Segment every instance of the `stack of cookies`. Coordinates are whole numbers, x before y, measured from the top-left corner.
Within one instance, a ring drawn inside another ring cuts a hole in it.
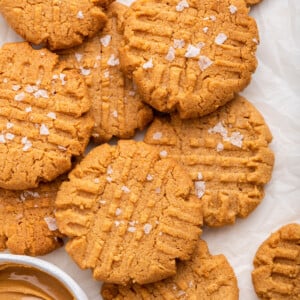
[[[0,0],[0,11],[9,23],[27,42],[7,44],[0,49],[0,203],[0,233],[1,249],[8,248],[13,254],[42,255],[54,250],[63,244],[63,237],[67,237],[66,251],[82,269],[92,268],[94,279],[105,282],[101,292],[104,299],[238,299],[238,285],[233,269],[223,255],[211,255],[205,242],[201,240],[202,226],[219,227],[235,223],[236,218],[246,218],[264,198],[264,186],[271,178],[275,156],[269,147],[272,135],[262,116],[252,104],[238,94],[249,84],[257,65],[255,53],[259,39],[255,20],[249,16],[249,6],[260,1],[250,0],[136,0],[130,8],[109,0],[51,1]],[[258,295],[264,299],[299,296],[299,224],[293,224],[291,230],[284,230],[285,245],[272,256],[290,260],[276,269],[282,276],[282,287],[277,289],[270,265],[259,253],[255,263],[258,267],[253,276]],[[133,140],[136,131],[146,129],[143,142]],[[91,138],[95,147],[84,157],[85,150]],[[262,281],[269,283],[267,291],[262,288]],[[287,275],[295,279],[288,287]],[[117,143],[106,143],[120,139]]]

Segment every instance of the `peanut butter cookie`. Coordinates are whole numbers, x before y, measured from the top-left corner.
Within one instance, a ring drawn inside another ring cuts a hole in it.
[[[256,62],[255,53],[258,41],[258,33],[255,20],[248,15],[249,10],[243,0],[206,0],[202,1],[194,0],[138,0],[130,8],[126,14],[124,22],[124,46],[120,48],[121,54],[121,63],[128,76],[132,76],[144,101],[160,111],[167,112],[178,110],[181,118],[189,118],[202,116],[214,111],[220,106],[233,99],[235,94],[243,89],[249,84],[252,74],[256,68]]]
[[[145,138],[146,143],[157,146],[160,150],[165,152],[167,157],[174,158],[182,163],[194,181],[194,192],[203,204],[204,223],[209,226],[221,226],[234,223],[237,217],[247,217],[261,201],[264,195],[264,185],[270,180],[274,162],[274,155],[267,145],[272,141],[272,136],[263,118],[253,105],[243,98],[239,96],[213,113],[204,117],[186,120],[181,120],[178,115],[173,115],[169,118],[156,118],[147,131]]]
[[[191,299],[200,300],[220,300],[218,299],[234,300],[238,300],[239,290],[237,284],[237,280],[233,270],[224,255],[211,255],[205,242],[200,240],[191,260],[178,263],[176,275],[162,281],[142,286],[136,284],[129,287],[125,287],[121,286],[104,283],[102,287],[102,295],[104,300],[145,300],[166,299],[171,300],[179,299],[186,300]]]
[[[152,109],[147,105],[143,103],[132,81],[126,78],[120,69],[118,48],[123,38],[123,37],[117,32],[127,7],[115,2],[110,5],[107,14],[109,19],[103,31],[77,48],[69,49],[59,53],[62,60],[66,63],[68,67],[78,69],[85,79],[87,84],[92,102],[92,107],[91,112],[95,120],[95,123],[92,136],[97,143],[108,141],[114,136],[121,138],[130,138],[134,136],[136,128],[142,130],[152,119]]]
[[[40,181],[51,181],[71,168],[71,160],[73,155],[77,156],[83,153],[88,142],[94,121],[88,114],[91,105],[85,83],[77,72],[68,70],[63,64],[59,64],[57,55],[52,53],[46,49],[35,50],[27,43],[14,43],[4,45],[0,52],[0,157],[0,188],[20,190],[36,187]]]
[[[46,254],[63,245],[62,237],[57,228],[54,216],[54,206],[55,198],[62,179],[58,179],[52,183],[42,184],[37,188],[32,190],[18,191],[12,191],[0,189],[0,250],[8,249],[15,254],[22,254],[35,256]]]
[[[254,260],[254,265],[255,269],[252,273],[252,279],[255,290],[260,299],[296,300],[300,299],[300,224],[295,223],[293,224],[289,224],[282,227],[274,233],[261,245],[256,253]]]
[[[170,159],[162,159],[154,147],[141,142],[129,141],[119,141],[118,146],[103,145],[93,149],[69,175],[69,181],[63,183],[57,196],[56,205],[56,213],[57,223],[60,231],[70,237],[65,249],[81,268],[92,268],[94,277],[98,280],[125,285],[136,282],[142,284],[154,282],[176,274],[176,260],[186,260],[190,258],[196,246],[201,231],[199,227],[202,223],[201,212],[201,202],[189,192],[192,188],[192,181],[186,172],[174,161]]]
[[[106,15],[101,8],[112,1],[102,0],[75,0],[71,1],[51,0],[17,0],[13,1],[9,0],[0,0],[0,11],[14,30],[26,40],[35,44],[45,43],[51,49],[64,49],[81,44],[86,37],[91,37],[102,28],[107,20]]]

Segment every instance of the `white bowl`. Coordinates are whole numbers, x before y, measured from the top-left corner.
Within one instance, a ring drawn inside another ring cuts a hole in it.
[[[76,300],[88,300],[88,297],[78,284],[67,274],[55,265],[43,260],[33,257],[23,255],[5,254],[0,254],[0,265],[6,263],[13,263],[21,265],[30,266],[40,270],[49,275],[55,278],[65,286],[74,296]]]

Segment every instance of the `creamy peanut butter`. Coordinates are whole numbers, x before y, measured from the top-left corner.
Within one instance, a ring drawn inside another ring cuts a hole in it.
[[[36,268],[19,264],[7,263],[0,265],[0,300],[75,300],[75,297],[71,293],[60,281],[48,274]]]

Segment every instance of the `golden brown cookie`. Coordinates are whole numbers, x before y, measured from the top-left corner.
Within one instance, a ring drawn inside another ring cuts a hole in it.
[[[121,63],[128,76],[132,76],[144,100],[158,110],[164,112],[178,111],[181,118],[188,118],[202,116],[214,111],[220,106],[233,99],[235,94],[247,86],[256,67],[255,53],[258,41],[258,34],[255,20],[247,15],[249,10],[246,6],[244,0],[206,0],[202,1],[194,0],[137,0],[126,13],[124,35],[125,46],[121,48]]]
[[[261,245],[256,253],[254,260],[254,266],[255,268],[252,273],[252,279],[255,290],[259,298],[265,300],[269,299],[284,300],[300,300],[300,224],[294,223],[282,227],[274,233]]]
[[[252,6],[257,4],[261,2],[263,0],[245,0],[246,4],[250,6]]]
[[[78,69],[83,76],[89,88],[89,92],[93,103],[91,111],[95,121],[92,137],[99,143],[110,140],[114,136],[121,138],[131,138],[135,133],[136,128],[142,130],[152,119],[152,109],[147,105],[143,103],[131,80],[127,79],[121,71],[119,64],[119,55],[118,48],[123,38],[118,32],[118,28],[125,12],[127,8],[119,3],[114,2],[110,6],[107,12],[109,19],[103,31],[79,47],[66,50],[61,53],[61,58],[69,67]]]
[[[28,43],[14,43],[4,45],[0,52],[0,157],[0,188],[20,190],[35,187],[42,181],[50,181],[71,168],[71,162],[72,156],[82,154],[88,142],[94,121],[88,113],[91,105],[88,95],[86,86],[82,78],[77,72],[68,70],[64,65],[58,62],[58,56],[45,49],[37,50],[32,49]]]
[[[201,231],[199,227],[202,223],[201,204],[197,198],[189,193],[193,185],[189,176],[176,162],[170,159],[161,159],[164,153],[159,154],[156,148],[142,142],[128,141],[119,141],[118,146],[103,145],[93,149],[69,175],[69,181],[63,183],[57,196],[56,205],[56,217],[60,231],[71,238],[66,246],[66,250],[81,268],[92,268],[94,277],[98,280],[125,285],[134,282],[141,284],[157,281],[176,274],[176,260],[186,260],[190,258],[196,246],[199,235]]]
[[[34,256],[46,254],[63,245],[62,235],[57,228],[54,216],[54,203],[61,179],[58,179],[52,183],[42,184],[37,188],[32,190],[18,191],[12,191],[0,189],[0,250],[8,249],[13,253],[30,255]]]
[[[239,96],[213,113],[205,117],[186,120],[181,120],[179,116],[174,114],[169,118],[156,118],[146,133],[145,142],[152,145],[157,145],[161,151],[165,151],[168,157],[174,158],[182,163],[193,179],[195,187],[193,193],[199,197],[203,205],[204,224],[215,227],[234,223],[237,217],[247,217],[261,201],[264,195],[264,185],[270,180],[274,161],[274,155],[267,145],[272,141],[272,136],[263,118],[253,105],[243,98]]]
[[[81,44],[86,37],[91,37],[104,26],[107,18],[102,8],[112,1],[100,0],[75,0],[71,1],[51,0],[17,0],[13,1],[9,0],[0,0],[0,11],[14,30],[26,40],[35,44],[45,43],[51,49],[64,49]]]
[[[137,284],[127,287],[104,283],[101,292],[104,300],[143,300],[166,299],[171,300],[175,299],[188,300],[221,300],[237,300],[239,293],[236,277],[232,268],[224,255],[211,255],[205,242],[202,240],[199,241],[196,249],[190,261],[179,262],[177,266],[177,274],[174,276],[159,282],[141,286]]]

